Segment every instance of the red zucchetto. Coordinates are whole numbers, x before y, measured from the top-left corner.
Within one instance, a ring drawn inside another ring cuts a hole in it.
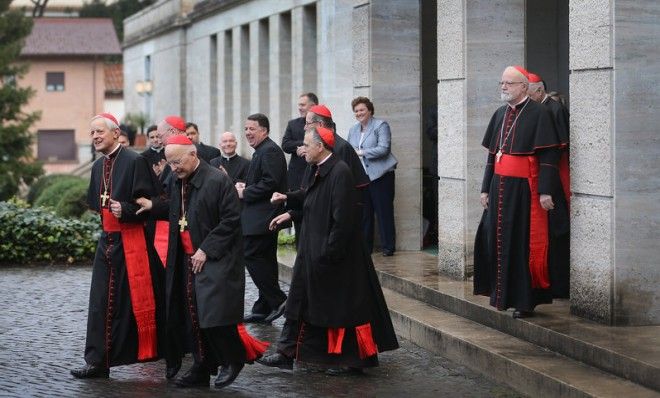
[[[517,70],[519,72],[526,78],[529,80],[529,73],[526,69],[521,66],[517,65],[514,65],[513,68]]]
[[[112,114],[108,113],[101,113],[97,115],[92,119],[101,118],[103,118],[108,120],[112,122],[117,126],[119,126],[119,124],[116,118]]]
[[[530,72],[528,74],[528,79],[530,83],[538,83],[542,82],[542,78],[538,75]]]
[[[170,126],[181,131],[185,131],[186,129],[186,124],[183,118],[173,115],[172,116],[168,116],[164,119]]]
[[[179,145],[193,145],[193,143],[187,136],[180,134],[182,135],[173,135],[168,138],[167,141],[166,145],[174,144]]]
[[[332,115],[329,109],[324,105],[320,104],[321,105],[315,105],[311,107],[309,111],[315,114],[323,117],[332,118]]]
[[[319,135],[323,141],[328,147],[333,148],[335,143],[335,141],[334,134],[332,130],[324,127],[317,127],[316,130]]]

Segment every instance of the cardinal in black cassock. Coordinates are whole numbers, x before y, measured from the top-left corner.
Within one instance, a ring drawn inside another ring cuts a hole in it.
[[[152,197],[155,189],[150,168],[145,159],[135,152],[124,149],[118,143],[119,130],[117,121],[111,114],[103,113],[93,118],[91,124],[91,135],[95,149],[104,155],[93,164],[87,201],[90,209],[101,213],[103,231],[99,239],[92,272],[85,352],[86,366],[71,371],[72,375],[78,378],[109,377],[109,367],[158,359],[161,340],[157,334],[157,324],[164,320],[161,303],[163,289],[157,285],[158,279],[152,277],[156,265],[150,261],[148,244],[144,232],[144,215],[135,214],[139,208],[133,201],[139,197]]]
[[[228,176],[198,158],[193,143],[184,135],[170,137],[165,150],[168,162],[177,181],[169,186],[168,202],[154,201],[145,206],[156,217],[169,219],[169,248],[167,256],[166,291],[167,325],[170,354],[192,352],[195,363],[188,372],[175,381],[179,387],[209,386],[209,375],[218,373],[215,383],[215,387],[223,387],[233,382],[246,362],[250,363],[262,355],[268,345],[251,337],[242,324],[244,305],[245,276],[240,218],[240,202],[233,184]]]
[[[560,185],[557,165],[559,160],[561,144],[552,117],[546,107],[533,101],[526,95],[528,82],[527,73],[522,67],[507,67],[502,78],[502,97],[508,104],[499,108],[492,117],[482,143],[489,151],[482,187],[482,205],[487,206],[478,229],[475,244],[475,257],[474,294],[490,295],[490,304],[500,310],[515,308],[513,316],[517,318],[531,316],[536,305],[552,301],[548,265],[549,235],[548,213],[552,212],[559,218],[568,217],[564,195],[555,195]]]
[[[327,365],[332,373],[357,370],[378,365],[377,353],[398,348],[398,344],[378,279],[360,234],[356,188],[349,166],[330,151],[334,144],[334,132],[321,126],[305,133],[306,160],[313,165],[313,179],[307,189],[273,196],[273,201],[286,200],[288,207],[302,209],[298,212],[292,211],[275,218],[270,224],[273,229],[286,222],[292,217],[302,217],[301,237],[285,312],[288,324],[292,320],[297,321],[298,333],[296,360]],[[265,364],[269,366],[290,367],[271,364]]]

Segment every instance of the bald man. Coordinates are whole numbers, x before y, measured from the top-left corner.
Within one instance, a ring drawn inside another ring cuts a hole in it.
[[[156,217],[169,217],[169,246],[166,271],[166,292],[168,336],[172,349],[182,354],[191,346],[194,362],[189,371],[174,382],[180,387],[208,386],[210,375],[219,372],[215,382],[215,387],[223,387],[233,382],[246,362],[255,360],[265,347],[248,356],[245,344],[254,345],[256,341],[248,336],[240,323],[243,319],[245,276],[240,215],[240,203],[233,184],[227,175],[199,159],[195,145],[185,136],[170,137],[165,150],[166,158],[176,180],[171,186],[168,194],[170,205],[166,206],[144,199],[137,200],[144,210],[150,210]]]
[[[236,153],[237,143],[237,139],[234,133],[228,131],[223,133],[220,138],[220,143],[221,155],[210,160],[210,164],[214,167],[223,169],[230,177],[234,183],[241,182],[245,182],[250,163],[250,161],[242,157]]]
[[[536,305],[552,302],[548,269],[548,213],[553,212],[558,198],[553,196],[560,183],[557,166],[560,155],[561,142],[550,113],[546,107],[530,99],[527,93],[529,84],[528,72],[520,66],[510,66],[504,70],[500,83],[500,99],[506,103],[493,114],[481,144],[489,151],[481,191],[481,204],[486,209],[479,226],[475,242],[475,264],[474,293],[490,296],[490,304],[500,310],[514,309],[513,318],[521,318],[532,316]]]

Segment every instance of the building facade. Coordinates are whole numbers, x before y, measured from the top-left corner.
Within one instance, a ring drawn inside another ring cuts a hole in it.
[[[438,271],[462,279],[471,276],[473,240],[481,212],[479,193],[486,153],[480,145],[486,125],[500,103],[496,84],[506,65],[521,64],[543,76],[551,88],[568,96],[571,112],[572,226],[571,249],[571,312],[587,318],[615,325],[660,324],[660,269],[657,265],[660,204],[655,200],[660,186],[658,164],[660,114],[653,109],[658,97],[658,47],[660,4],[650,0],[635,1],[609,0],[570,1],[514,0],[505,2],[446,0],[204,0],[163,0],[125,20],[124,63],[126,111],[142,111],[155,121],[169,114],[180,114],[199,125],[203,142],[216,145],[221,131],[241,132],[245,116],[258,111],[270,116],[273,140],[280,141],[287,121],[296,115],[295,101],[300,93],[313,90],[332,111],[341,136],[355,123],[349,103],[357,95],[369,96],[376,106],[376,116],[388,120],[392,129],[392,150],[399,162],[396,172],[395,218],[398,250],[420,250],[426,225],[435,224],[438,230]],[[249,156],[249,148],[241,137],[239,152]]]

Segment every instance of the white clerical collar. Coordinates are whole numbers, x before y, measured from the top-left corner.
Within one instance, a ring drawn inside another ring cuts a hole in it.
[[[324,158],[321,162],[317,163],[317,166],[320,166],[325,162],[332,156],[332,151],[328,156]]]
[[[223,153],[222,156],[226,161],[228,161],[237,155],[236,151],[233,155],[229,156],[228,156]]]
[[[163,148],[162,146],[158,148],[150,147],[151,150],[157,153],[159,153],[163,150],[164,146]]]
[[[508,102],[508,105],[512,108],[514,108],[523,103],[530,97],[526,96],[522,99],[522,100],[514,105],[509,104]]]
[[[544,98],[541,102],[541,103],[545,103],[550,97],[547,93]]]
[[[119,151],[122,146],[118,143],[116,143],[116,147],[110,152],[106,155],[103,155],[107,158],[111,158],[109,157],[114,154],[114,153]]]

